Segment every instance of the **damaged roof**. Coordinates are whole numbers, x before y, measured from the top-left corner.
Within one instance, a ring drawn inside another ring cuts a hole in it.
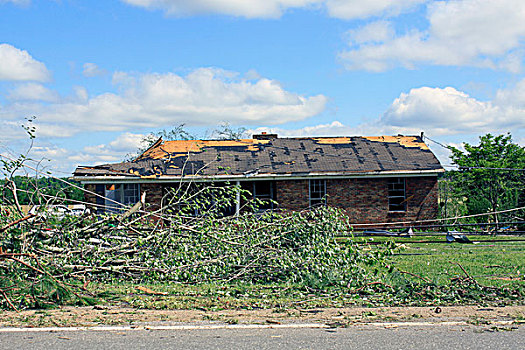
[[[443,172],[441,164],[419,136],[331,137],[275,138],[271,135],[254,135],[253,139],[231,140],[200,140],[164,141],[160,139],[134,161],[94,166],[79,166],[74,173],[75,177],[107,176],[139,177],[144,179],[152,178],[191,176],[196,177],[233,176],[272,176],[287,175],[300,176],[330,174],[347,175],[367,173],[424,171],[429,172]]]

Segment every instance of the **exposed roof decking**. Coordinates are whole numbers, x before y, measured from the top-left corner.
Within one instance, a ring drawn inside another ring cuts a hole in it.
[[[279,138],[268,140],[247,139],[243,140],[201,140],[160,142],[148,150],[134,161],[90,167],[78,167],[75,172],[75,177],[92,176],[115,176],[121,174],[145,178],[192,176],[245,175],[255,174],[282,175],[301,175],[329,173],[350,174],[377,172],[430,171],[439,172],[443,170],[438,160],[418,136],[381,136],[377,137],[338,137],[316,138]]]

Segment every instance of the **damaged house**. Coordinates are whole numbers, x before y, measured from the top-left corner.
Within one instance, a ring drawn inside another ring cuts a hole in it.
[[[182,182],[197,183],[225,183],[236,184],[249,191],[254,198],[270,200],[266,209],[299,210],[318,205],[327,205],[343,209],[354,223],[372,223],[411,220],[434,219],[438,212],[437,189],[437,175],[445,171],[420,136],[332,137],[314,137],[280,138],[276,135],[262,133],[249,139],[235,140],[200,140],[166,141],[159,140],[134,161],[94,166],[79,166],[74,173],[74,179],[82,183],[91,193],[86,193],[86,201],[97,207],[99,211],[106,207],[115,206],[114,201],[128,205],[138,202],[143,192],[147,192],[146,201],[155,207],[160,207],[164,195],[172,188]],[[231,209],[230,214],[238,213],[241,207],[239,201]]]

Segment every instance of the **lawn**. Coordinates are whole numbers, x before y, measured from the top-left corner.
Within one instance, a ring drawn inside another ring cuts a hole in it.
[[[489,286],[503,286],[515,283],[525,283],[525,241],[515,242],[511,241],[493,242],[484,242],[482,237],[476,237],[477,244],[441,243],[418,243],[402,242],[403,250],[389,259],[397,268],[428,278],[438,284],[444,284],[455,276],[462,276],[466,274],[461,270],[462,266],[468,274],[481,284]]]
[[[351,239],[363,245],[368,245],[372,251],[375,244],[393,239],[400,248],[389,260],[396,268],[427,278],[437,284],[447,283],[452,277],[465,275],[461,268],[462,266],[468,274],[481,284],[489,286],[504,286],[516,283],[525,284],[525,237],[506,235],[497,236],[483,235],[473,235],[467,236],[475,243],[471,244],[446,243],[444,235],[435,235],[394,238],[386,237],[357,237],[353,238],[341,237],[337,240],[342,241]]]

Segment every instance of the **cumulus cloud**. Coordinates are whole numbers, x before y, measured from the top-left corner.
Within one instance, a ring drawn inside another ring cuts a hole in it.
[[[41,103],[33,101],[16,101],[0,108],[0,118],[4,120],[15,120],[24,115],[37,115],[38,131],[47,136],[66,137],[82,131],[124,131],[136,128],[153,128],[184,123],[189,126],[216,125],[225,120],[232,124],[250,125],[263,123],[268,124],[282,124],[288,122],[301,120],[321,113],[325,108],[328,99],[322,95],[308,97],[285,90],[277,81],[261,77],[254,80],[248,80],[237,73],[213,68],[203,68],[195,70],[184,76],[172,73],[132,75],[127,73],[115,73],[113,79],[119,90],[119,94],[111,92],[89,97],[84,88],[77,88],[74,94],[54,103]]]
[[[216,1],[200,0],[194,0],[190,1],[182,0],[121,0],[132,5],[149,9],[159,9],[165,11],[166,14],[171,15],[181,16],[201,14],[212,14],[216,13],[226,15],[250,18],[277,18],[281,16],[284,11],[290,8],[299,8],[320,2],[317,0],[255,0],[251,1],[237,0],[220,0]]]
[[[135,153],[140,146],[143,146],[142,141],[145,135],[126,132],[119,135],[113,140],[106,144],[90,145],[78,150],[61,147],[37,138],[28,153],[29,165],[39,170],[43,174],[49,171],[55,175],[63,176],[65,174],[70,175],[75,168],[79,165],[90,165],[108,163],[120,162],[127,158],[128,155]],[[3,147],[0,141],[0,155],[6,156],[12,159],[18,158],[18,152],[27,150],[27,145],[19,145],[19,151],[14,151],[6,147]],[[26,168],[26,172],[33,173],[35,169]]]
[[[376,22],[351,33],[350,48],[338,55],[345,67],[351,70],[365,69],[371,71],[383,71],[396,66],[401,66],[411,69],[421,64],[452,66],[470,66],[509,70],[514,73],[521,69],[523,57],[521,44],[525,38],[525,2],[518,0],[458,0],[431,2],[427,7],[428,28],[424,30],[410,29],[405,33],[394,35],[384,35],[380,37],[370,37],[367,41],[359,38],[366,38],[371,26],[381,26]]]
[[[9,100],[37,100],[50,102],[59,101],[59,94],[56,92],[38,83],[26,83],[17,86],[12,90],[11,90],[7,96]]]
[[[287,10],[301,8],[323,10],[333,17],[344,19],[366,18],[383,14],[397,14],[403,9],[429,0],[369,0],[365,1],[359,0],[253,0],[249,1],[241,0],[218,0],[214,1],[204,0],[120,0],[131,5],[148,9],[156,9],[164,11],[167,15],[182,16],[204,14],[217,14],[249,18],[280,18]]]
[[[101,144],[93,146],[85,146],[82,152],[98,158],[105,157],[111,157],[115,158],[122,159],[128,154],[135,151],[140,148],[144,146],[144,139],[146,135],[142,134],[136,134],[127,132],[119,135],[116,139],[112,141],[107,144]]]
[[[0,81],[37,81],[44,82],[50,80],[51,75],[44,64],[34,59],[27,51],[19,49],[11,45],[3,43],[5,44],[0,44]]]
[[[360,135],[419,135],[422,130],[428,136],[443,140],[453,141],[458,139],[476,143],[477,136],[488,132],[495,133],[511,132],[515,137],[517,142],[524,142],[521,136],[525,128],[525,79],[510,88],[499,90],[491,101],[482,101],[452,87],[439,88],[427,87],[416,88],[400,95],[381,116],[356,125],[347,125],[340,121],[336,121],[294,129],[279,127],[264,127],[248,130],[248,135],[264,131],[277,133],[281,136],[337,136]],[[57,169],[72,170],[77,164],[95,164],[121,161],[128,154],[138,149],[144,135],[125,132],[107,144],[88,145],[79,151],[66,151],[60,148],[44,146],[36,149],[35,154],[58,161]],[[47,132],[49,136],[53,136],[53,132],[62,134],[75,133],[76,129],[63,128],[54,130],[58,125],[45,124],[44,127],[40,126],[38,132]],[[142,92],[140,82],[126,74],[121,74],[118,78]],[[9,133],[23,132],[15,122],[3,122],[1,129]],[[436,146],[432,149],[444,164],[449,164],[448,152]],[[191,94],[181,93],[184,98],[191,100]],[[263,120],[259,120],[257,124],[271,124]],[[164,86],[160,84],[158,88],[164,91]],[[227,84],[225,79],[221,79],[223,84]],[[210,99],[215,95],[210,94]],[[457,141],[455,146],[460,146]],[[182,81],[188,82],[187,78]]]
[[[325,4],[329,14],[333,17],[344,19],[369,18],[368,17],[384,14],[387,15],[395,15],[408,8],[421,3],[427,2],[429,0],[398,0],[394,1],[390,0],[369,0],[365,1],[361,0],[326,0]]]
[[[90,62],[83,64],[83,69],[82,74],[86,77],[91,77],[102,76],[108,73],[107,72],[107,71],[99,67],[94,63],[88,63]]]
[[[456,140],[460,139],[476,142],[477,136],[487,133],[502,134],[509,132],[515,137],[515,141],[521,144],[525,144],[525,140],[522,136],[525,130],[525,78],[512,88],[499,90],[491,101],[480,101],[452,87],[438,88],[424,87],[413,89],[406,93],[402,93],[380,117],[362,123],[355,126],[346,125],[338,121],[295,129],[261,127],[247,132],[253,133],[268,132],[276,133],[282,136],[305,136],[392,135],[400,134],[409,135],[419,135],[422,130],[428,135],[441,139]],[[439,157],[443,164],[450,164],[448,157],[449,153],[441,147],[434,145],[433,151]],[[458,143],[454,144],[448,143],[457,147],[462,146]]]
[[[368,24],[356,30],[352,30],[347,33],[348,38],[353,42],[360,44],[364,43],[383,42],[392,38],[393,38],[395,33],[392,26],[390,22],[386,21],[376,21]]]
[[[424,87],[410,90],[410,92],[401,94],[392,104],[380,120],[380,124],[400,128],[410,128],[416,125],[425,125],[429,127],[434,135],[449,135],[465,133],[484,133],[494,131],[506,132],[525,128],[525,107],[523,103],[525,99],[525,81],[521,81],[514,89],[499,90],[494,101],[480,101],[452,87],[440,88]]]

